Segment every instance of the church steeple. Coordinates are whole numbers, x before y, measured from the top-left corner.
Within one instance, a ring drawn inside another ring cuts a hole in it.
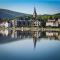
[[[33,18],[36,19],[37,15],[35,5],[34,8]]]

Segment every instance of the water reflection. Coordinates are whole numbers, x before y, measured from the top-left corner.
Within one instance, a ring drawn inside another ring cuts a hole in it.
[[[24,31],[16,30],[18,31],[14,30],[10,30],[4,29],[6,30],[0,30],[0,44],[4,43],[11,42],[19,40],[24,40],[26,38],[32,38],[34,45],[34,49],[36,46],[37,41],[41,40],[42,38],[46,39],[44,38],[52,40],[54,39],[55,40],[60,40],[60,32],[56,31],[57,32],[53,31],[45,31],[47,32],[41,31]]]

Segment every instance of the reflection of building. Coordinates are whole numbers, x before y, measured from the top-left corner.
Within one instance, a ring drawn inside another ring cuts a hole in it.
[[[10,42],[18,40],[24,40],[26,38],[33,38],[34,49],[35,47],[36,49],[36,46],[37,42],[41,40],[42,37],[43,39],[47,38],[45,39],[49,38],[51,40],[60,40],[60,32],[56,31],[57,32],[49,31],[45,32],[41,31],[22,31],[16,30],[18,31],[14,30],[10,30],[4,29],[6,30],[0,30],[0,36],[3,36],[4,37],[2,41],[3,42]]]
[[[33,38],[34,48],[36,47],[37,39],[38,38]]]
[[[59,33],[58,38],[60,41],[60,35]]]
[[[11,37],[14,38],[20,39],[29,38],[33,38],[34,47],[35,49],[37,40],[39,40],[40,37],[41,39],[41,35],[42,33],[38,31],[33,32],[29,31],[21,31],[17,30],[17,31],[12,30],[12,31]]]
[[[37,31],[33,31],[35,32],[32,32],[32,36],[34,45],[34,49],[36,47],[37,39],[38,41],[41,36],[41,32]]]
[[[56,39],[60,40],[60,32],[55,32],[49,31],[45,32],[39,31],[21,31],[17,30],[17,31],[12,30],[11,35],[12,38],[17,38],[21,39],[28,38],[33,38],[34,46],[35,48],[36,46],[36,42],[40,40],[42,38],[46,38],[55,39],[56,41]],[[6,34],[8,35],[7,32]]]
[[[33,34],[32,33],[34,39],[34,37],[39,38],[41,36],[41,32],[37,31],[32,32]]]
[[[17,32],[14,30],[12,30],[11,37],[13,38],[17,38]]]
[[[10,31],[6,29],[4,30],[0,30],[0,35],[1,33],[4,37],[4,35],[7,36],[8,36],[8,35]]]
[[[58,36],[58,32],[46,32],[46,36]]]
[[[19,38],[20,39],[27,38],[31,37],[31,32],[27,31],[21,31],[17,30],[17,31],[12,30],[12,32],[11,37],[14,38]]]
[[[57,32],[46,32],[46,37],[50,38],[51,39],[58,39],[59,33]]]

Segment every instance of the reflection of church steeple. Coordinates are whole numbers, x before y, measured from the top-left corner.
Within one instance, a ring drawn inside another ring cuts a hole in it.
[[[36,19],[37,15],[35,6],[34,9],[33,18]]]
[[[34,45],[34,48],[36,48],[37,39],[36,34],[36,32],[32,32],[33,41]]]
[[[36,42],[37,42],[36,38],[33,38],[34,48],[36,48]]]

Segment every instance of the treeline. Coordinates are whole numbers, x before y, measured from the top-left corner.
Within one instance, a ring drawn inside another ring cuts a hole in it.
[[[52,15],[50,15],[44,14],[46,15],[37,15],[37,19],[40,20],[48,21],[46,20],[51,19],[56,19],[60,18],[60,13]],[[15,17],[22,20],[29,20],[33,19],[33,15],[28,16],[18,17]]]
[[[39,20],[46,21],[49,19],[56,19],[60,18],[60,13],[56,13],[58,14],[50,15],[46,15],[48,14],[42,15],[37,15],[37,19]],[[24,17],[20,16],[13,18],[13,19],[26,20],[32,20],[33,19],[33,15],[28,15],[30,16],[22,16]],[[11,19],[5,18],[1,19],[0,17],[0,20],[7,21],[13,20]]]

